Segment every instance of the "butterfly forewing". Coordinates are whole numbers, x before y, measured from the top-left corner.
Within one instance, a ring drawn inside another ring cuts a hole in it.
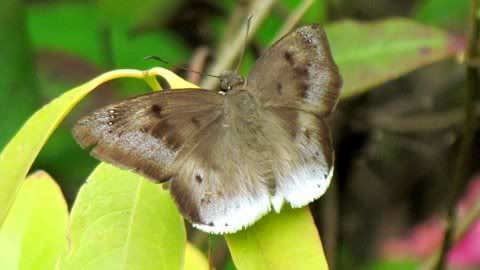
[[[140,173],[157,182],[162,182],[167,180],[173,175],[172,166],[179,152],[183,149],[188,147],[188,142],[197,135],[201,128],[207,126],[221,115],[222,98],[216,93],[211,91],[191,89],[185,90],[158,92],[136,97],[98,110],[90,115],[80,119],[73,129],[74,136],[82,147],[95,146],[90,154],[101,160],[123,168],[130,169]]]
[[[263,100],[266,106],[291,107],[323,115],[329,114],[336,106],[342,82],[338,68],[333,59],[325,32],[319,25],[308,25],[299,28],[288,34],[278,41],[260,57],[251,72],[247,80],[247,84],[250,90]]]

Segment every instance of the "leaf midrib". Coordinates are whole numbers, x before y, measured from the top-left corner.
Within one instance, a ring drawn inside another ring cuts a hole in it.
[[[133,228],[132,229],[136,214],[139,202],[140,195],[141,191],[142,181],[138,181],[137,187],[135,191],[135,197],[132,206],[132,212],[129,221],[127,231],[126,241],[124,249],[124,260],[122,269],[128,269],[127,266],[128,261],[129,257],[128,252],[131,241]]]

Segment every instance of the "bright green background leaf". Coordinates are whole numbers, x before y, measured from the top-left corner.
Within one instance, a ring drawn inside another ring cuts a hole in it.
[[[70,3],[42,3],[29,6],[28,13],[28,27],[34,44],[38,51],[40,49],[54,51],[56,50],[71,53],[97,64],[101,64],[103,60],[100,49],[99,30],[97,25],[98,17],[98,12],[92,5],[68,2]]]
[[[251,227],[234,234],[226,236],[230,251],[236,266],[239,269],[267,269],[271,270],[292,269],[313,269],[318,270],[329,269],[326,261],[318,232],[308,207],[297,209],[291,209],[285,206],[279,214],[271,213],[256,223]]]
[[[81,189],[79,193],[72,211],[69,229],[70,248],[62,260],[62,269],[77,269],[81,266],[85,269],[180,269],[184,262],[186,234],[183,222],[168,191],[162,189],[161,185],[154,184],[131,172],[119,169],[107,164],[101,164],[95,170]]]
[[[432,27],[425,26],[408,19],[394,18],[376,22],[364,23],[345,21],[328,25],[326,29],[335,60],[339,67],[344,81],[344,85],[341,91],[343,97],[348,97],[362,93],[368,89],[374,87],[419,68],[454,55],[462,50],[463,46],[461,42],[446,32]]]
[[[184,41],[177,37],[173,32],[165,31],[158,31],[150,33],[145,33],[138,36],[128,37],[128,29],[118,27],[112,29],[112,41],[115,66],[119,68],[148,68],[152,66],[152,64],[159,64],[153,60],[145,61],[142,59],[147,56],[154,55],[159,56],[163,59],[171,63],[180,63],[184,61],[187,62],[190,55],[189,50]]]
[[[21,270],[53,269],[60,255],[66,248],[67,242],[66,231],[68,216],[68,209],[60,188],[50,176],[44,172],[37,172],[27,178],[22,185],[10,212],[8,216],[0,230],[0,269],[5,270],[23,269]]]

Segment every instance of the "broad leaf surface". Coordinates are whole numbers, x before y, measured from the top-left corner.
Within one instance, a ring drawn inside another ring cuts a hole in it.
[[[67,205],[59,186],[56,183],[47,173],[40,171],[30,176],[23,182],[9,214],[3,225],[0,229],[0,269],[5,270],[20,270],[54,269],[59,257],[65,250],[67,246],[66,232],[68,216],[68,212]]]
[[[291,209],[285,206],[279,214],[271,213],[259,221],[253,226],[244,230],[231,235],[227,235],[226,238],[235,264],[238,269],[268,269],[272,270],[291,269],[313,269],[317,270],[328,269],[320,238],[312,216],[308,207],[297,209]]]
[[[339,67],[344,83],[342,90],[342,97],[350,97],[364,92],[369,89],[401,76],[416,69],[453,56],[462,51],[464,47],[464,43],[460,38],[453,36],[445,31],[432,27],[423,25],[408,19],[394,18],[380,21],[364,23],[352,21],[345,21],[331,24],[325,27],[335,60]]]
[[[168,191],[163,189],[161,185],[157,185],[131,172],[118,169],[102,162],[94,171],[80,190],[72,210],[69,228],[69,249],[62,260],[62,269],[159,269],[179,269],[183,266],[186,241],[186,234],[183,222]]]

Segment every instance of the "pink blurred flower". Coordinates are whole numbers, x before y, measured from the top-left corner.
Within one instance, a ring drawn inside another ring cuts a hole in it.
[[[407,259],[412,260],[425,260],[436,250],[440,247],[443,239],[443,235],[444,225],[440,218],[434,217],[421,224],[414,226],[405,237],[390,239],[383,243],[381,250],[382,257],[391,260]],[[453,266],[466,267],[480,267],[480,218],[469,228],[461,240],[457,242],[453,248],[449,251],[448,256],[449,263]],[[480,176],[476,176],[467,189],[467,193],[460,201],[457,207],[457,216],[460,220],[474,205],[480,201]]]

